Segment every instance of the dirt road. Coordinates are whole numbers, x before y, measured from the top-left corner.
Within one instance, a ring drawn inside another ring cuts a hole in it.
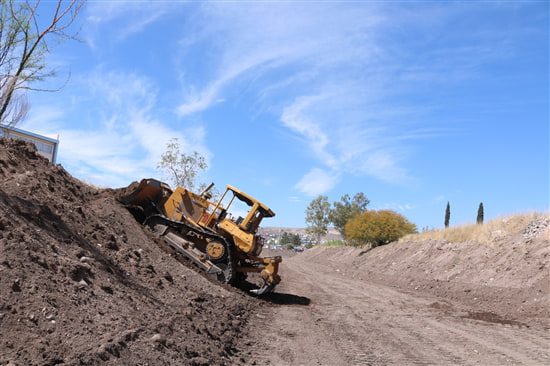
[[[334,267],[305,260],[299,255],[284,260],[282,271],[284,279],[272,300],[273,304],[266,305],[250,322],[257,333],[253,344],[249,344],[251,364],[293,365],[374,365],[397,364],[401,365],[422,364],[500,365],[513,364],[537,365],[550,364],[550,332],[542,326],[527,325],[517,321],[509,321],[484,313],[476,313],[474,309],[465,309],[445,300],[432,297],[425,294],[405,293],[381,284],[344,276]]]

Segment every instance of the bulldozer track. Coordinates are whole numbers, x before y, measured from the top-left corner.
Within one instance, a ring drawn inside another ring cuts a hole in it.
[[[175,221],[168,218],[160,214],[155,214],[146,218],[144,224],[148,226],[152,229],[156,222],[166,224],[180,233],[182,239],[187,240],[185,235],[192,235],[189,232],[204,236],[210,239],[221,241],[226,246],[226,262],[228,266],[224,273],[224,280],[218,282],[231,283],[234,281],[235,268],[235,264],[233,256],[234,249],[232,244],[224,237],[218,234],[206,230],[197,226],[191,225],[185,222]],[[182,234],[185,229],[188,234]],[[199,271],[204,272],[195,265]]]

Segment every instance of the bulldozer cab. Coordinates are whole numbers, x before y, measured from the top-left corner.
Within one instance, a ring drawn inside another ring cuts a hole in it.
[[[257,230],[263,218],[275,216],[274,212],[269,208],[254,198],[232,186],[228,185],[225,192],[220,199],[214,211],[221,209],[220,216],[219,214],[220,219],[228,219],[234,222],[242,230],[248,233],[255,233]],[[245,213],[241,208],[243,207],[242,202],[248,210]],[[225,206],[221,206],[224,201],[229,201]],[[236,209],[235,206],[241,206]]]

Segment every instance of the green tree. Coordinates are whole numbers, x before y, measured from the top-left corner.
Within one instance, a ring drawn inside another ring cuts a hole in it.
[[[317,243],[319,243],[322,236],[328,232],[329,217],[330,209],[330,205],[327,197],[321,195],[316,198],[310,202],[306,210],[306,214],[305,221],[307,225],[307,232],[316,238]]]
[[[163,170],[166,174],[167,173],[173,186],[180,186],[193,191],[195,187],[196,179],[198,173],[207,168],[205,158],[196,151],[193,151],[190,155],[180,151],[179,139],[175,138],[168,142],[165,152],[161,155],[161,159],[156,168]]]
[[[446,207],[445,214],[445,218],[444,222],[445,228],[447,228],[449,227],[451,211],[450,213],[450,203],[448,202]]]
[[[301,240],[299,235],[295,234],[289,233],[285,231],[282,234],[279,241],[279,244],[286,247],[287,249],[291,250],[296,247],[301,245]]]
[[[298,234],[293,234],[291,238],[291,245],[292,243],[293,247],[297,247],[301,245],[302,244],[300,235]]]
[[[345,237],[345,225],[351,218],[358,214],[366,211],[367,207],[370,202],[363,192],[359,192],[354,195],[352,200],[349,195],[345,194],[339,201],[334,202],[329,214],[330,221],[339,232]]]
[[[484,207],[482,201],[479,205],[477,213],[477,218],[476,220],[477,224],[483,224],[484,218]]]
[[[346,235],[352,245],[358,245],[369,244],[373,247],[386,244],[397,240],[405,235],[417,232],[416,225],[410,222],[403,216],[391,210],[370,210],[355,216],[349,220],[345,227]]]
[[[46,58],[50,50],[48,45],[49,41],[76,38],[67,32],[82,8],[84,1],[78,0],[65,1],[61,0],[42,6],[40,1],[28,1],[0,0],[0,124],[13,126],[25,118],[29,107],[26,97],[25,92],[30,90],[39,91],[56,91],[35,88],[32,85],[55,75],[55,70],[46,64]]]
[[[283,232],[280,238],[279,243],[281,245],[287,245],[291,243],[290,237],[288,232],[284,231],[286,232]]]

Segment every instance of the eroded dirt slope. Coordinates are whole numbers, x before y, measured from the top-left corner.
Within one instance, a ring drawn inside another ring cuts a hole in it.
[[[550,363],[550,335],[547,328],[539,324],[531,325],[498,317],[489,318],[475,307],[466,307],[461,304],[420,291],[405,291],[387,284],[351,277],[346,277],[318,256],[318,262],[312,261],[301,255],[283,261],[283,272],[285,279],[281,284],[271,306],[254,315],[254,324],[261,327],[250,329],[253,339],[259,340],[248,345],[250,364],[290,365],[543,365]],[[263,337],[255,338],[253,332],[262,329]]]
[[[414,241],[406,241],[379,247],[371,250],[344,248],[320,248],[304,253],[304,259],[314,262],[323,263],[343,277],[349,277],[372,281],[398,288],[404,291],[423,292],[446,299],[481,311],[492,312],[503,318],[522,321],[533,324],[544,323],[547,327],[550,314],[550,269],[549,265],[550,253],[550,217],[542,214],[534,217],[516,232],[507,233],[502,230],[489,242],[468,241],[459,243],[440,240]]]
[[[94,189],[73,178],[60,167],[52,165],[36,154],[30,144],[0,139],[0,364],[117,364],[137,365],[152,364],[234,364],[239,361],[235,341],[250,310],[252,300],[234,289],[214,284],[169,256],[115,199],[113,192]]]
[[[264,335],[259,342],[247,345],[251,363],[281,365],[408,365],[421,364],[454,365],[544,365],[550,364],[550,333],[548,319],[549,276],[546,259],[549,251],[547,216],[529,224],[518,234],[503,236],[488,244],[474,242],[456,243],[434,241],[394,243],[371,250],[343,248],[316,248],[283,260],[281,271],[284,280],[271,300],[272,304],[255,315],[255,323],[263,326],[247,330],[253,335],[260,328]]]

